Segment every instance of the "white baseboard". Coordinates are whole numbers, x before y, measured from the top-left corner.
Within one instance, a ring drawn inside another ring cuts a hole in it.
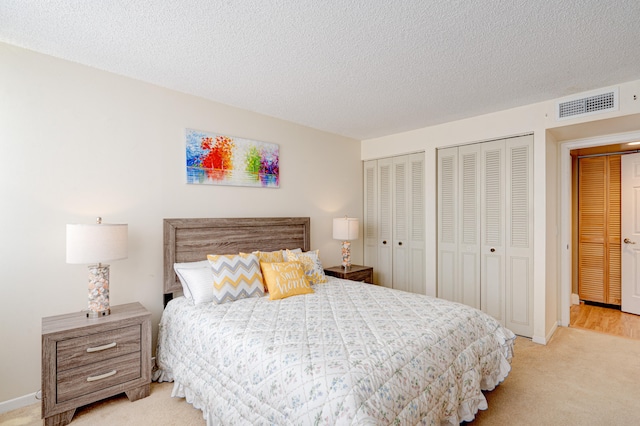
[[[578,294],[572,293],[571,296],[571,304],[574,305],[579,305],[580,303],[580,299]]]
[[[6,401],[0,402],[0,413],[4,413],[10,411],[30,405],[41,401],[37,399],[38,392],[34,393],[30,394],[10,400]]]
[[[545,345],[548,343],[558,327],[558,322],[557,322],[553,324],[553,326],[549,332],[545,337],[533,336],[532,341],[533,342],[538,344]]]

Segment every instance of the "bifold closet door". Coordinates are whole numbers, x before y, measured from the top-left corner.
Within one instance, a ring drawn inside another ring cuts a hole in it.
[[[481,246],[480,241],[481,217],[480,213],[481,205],[481,184],[480,180],[481,164],[481,146],[477,144],[460,146],[459,151],[460,184],[458,228],[460,230],[458,250],[459,256],[459,267],[461,289],[460,302],[476,308],[481,308]]]
[[[392,229],[392,288],[417,293],[424,294],[426,290],[425,281],[425,247],[424,162],[424,154],[420,153],[392,158],[393,162]]]
[[[481,143],[482,167],[481,184],[481,309],[504,324],[505,314],[505,230],[505,144],[503,140]]]
[[[438,296],[479,308],[494,317],[518,334],[529,337],[533,334],[533,247],[532,243],[533,221],[533,166],[533,135],[512,138],[438,150]]]
[[[402,156],[366,161],[364,165],[365,209],[364,213],[365,253],[365,265],[374,267],[374,282],[385,287],[423,294],[426,292],[425,275],[425,179],[424,152]]]
[[[378,280],[377,284],[389,288],[393,288],[393,253],[392,248],[393,212],[392,204],[393,166],[393,159],[391,158],[377,160],[377,184],[378,192],[377,196],[378,200],[377,211],[378,228],[377,243],[377,258],[376,267],[378,270]]]
[[[438,255],[437,272],[437,296],[444,299],[458,302],[460,293],[458,275],[458,243],[457,239],[458,193],[458,147],[443,149],[439,149],[437,155],[438,160],[437,169],[437,210]]]
[[[533,184],[532,176],[533,158],[533,136],[529,135],[500,141],[482,143],[483,170],[482,174],[481,243],[482,263],[481,294],[482,310],[488,313],[517,334],[531,337],[533,333]]]
[[[506,288],[505,294],[506,302],[506,312],[505,325],[515,333],[524,336],[531,337],[533,333],[533,228],[533,135],[527,135],[507,140],[506,147],[507,174],[506,187],[506,262],[505,274]]]
[[[426,269],[425,265],[426,255],[426,221],[425,164],[424,153],[417,153],[409,156],[409,191],[410,195],[409,212],[409,229],[408,233],[409,251],[409,291],[421,294],[426,294]]]
[[[465,146],[438,150],[438,297],[480,308],[480,157],[480,146],[475,144]]]
[[[379,269],[377,265],[378,222],[377,217],[378,196],[377,189],[377,160],[364,161],[364,224],[363,228],[364,234],[364,265],[373,267],[373,283],[380,283],[379,274]]]

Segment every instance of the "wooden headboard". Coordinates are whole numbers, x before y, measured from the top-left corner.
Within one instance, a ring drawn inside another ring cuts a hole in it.
[[[165,302],[172,297],[173,293],[183,290],[173,268],[173,264],[177,262],[188,262],[206,260],[206,254],[234,254],[259,250],[264,251],[273,251],[287,248],[291,249],[301,248],[305,251],[310,251],[310,217],[280,217],[276,218],[204,218],[164,219],[163,223],[164,241],[164,282],[163,291],[165,295]]]

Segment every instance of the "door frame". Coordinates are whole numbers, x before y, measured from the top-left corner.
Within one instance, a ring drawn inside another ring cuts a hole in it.
[[[572,163],[570,151],[574,149],[616,144],[640,140],[640,132],[621,133],[587,138],[564,141],[559,142],[560,187],[559,192],[560,245],[559,249],[560,257],[560,266],[559,270],[560,276],[559,296],[560,304],[560,321],[562,326],[568,327],[570,323],[572,264],[572,208],[571,204],[572,188]]]

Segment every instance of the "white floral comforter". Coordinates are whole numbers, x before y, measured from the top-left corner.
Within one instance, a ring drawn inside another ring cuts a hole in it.
[[[434,298],[329,277],[329,283],[314,286],[315,293],[274,301],[266,297],[245,299],[221,305],[208,304],[195,307],[182,297],[171,300],[163,314],[158,337],[156,381],[175,381],[173,396],[184,397],[204,414],[207,424],[296,425],[325,424],[456,424],[473,419],[478,409],[487,409],[487,404],[481,390],[492,390],[509,373],[514,335],[487,315],[470,307]]]

